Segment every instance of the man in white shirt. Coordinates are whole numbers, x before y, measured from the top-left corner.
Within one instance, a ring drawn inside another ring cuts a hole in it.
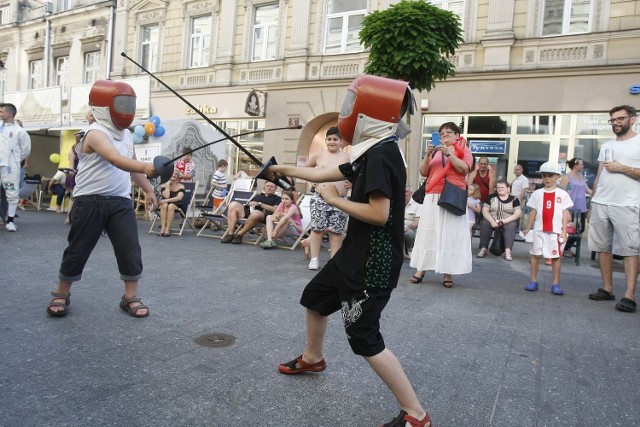
[[[589,226],[589,249],[599,253],[599,264],[604,287],[589,295],[591,300],[616,300],[613,291],[612,268],[613,254],[622,256],[626,280],[626,294],[615,307],[621,312],[632,312],[636,311],[635,292],[639,272],[640,244],[640,221],[638,214],[640,207],[640,135],[633,130],[637,120],[635,107],[624,105],[610,109],[610,123],[616,138],[606,142],[602,145],[598,159],[599,166],[593,189],[591,204],[588,216]]]
[[[518,197],[521,205],[524,205],[525,199],[529,186],[529,181],[527,177],[523,175],[523,167],[519,164],[515,164],[514,171],[515,177],[511,185],[511,195]]]

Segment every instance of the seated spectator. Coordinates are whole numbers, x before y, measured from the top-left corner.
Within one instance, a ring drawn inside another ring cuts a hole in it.
[[[275,194],[276,190],[276,185],[271,182],[266,182],[263,187],[262,194],[257,195],[244,205],[236,201],[230,203],[227,210],[227,221],[229,229],[228,233],[221,241],[221,243],[229,243],[238,244],[242,243],[243,236],[257,225],[265,222],[266,216],[276,211],[277,207],[281,201],[281,198]],[[246,218],[245,225],[234,233],[238,220]]]
[[[63,185],[66,181],[66,177],[65,173],[61,171],[57,171],[55,175],[51,179],[48,184],[48,194],[56,194],[56,214],[61,214],[62,210],[62,203],[63,203],[66,191],[64,185]]]
[[[182,151],[183,157],[175,163],[175,169],[179,170],[181,174],[180,177],[180,182],[184,183],[187,182],[193,182],[193,179],[196,173],[196,164],[192,161],[191,148],[185,147]]]
[[[283,191],[281,198],[281,202],[274,213],[266,217],[266,222],[267,240],[259,245],[264,249],[271,249],[277,246],[275,240],[284,236],[288,230],[290,225],[294,227],[298,235],[302,232],[302,219],[300,210],[294,202],[294,191]]]
[[[482,204],[480,199],[481,195],[478,186],[471,184],[467,186],[468,199],[467,200],[467,208],[466,210],[469,224],[470,232],[470,236],[472,240],[474,233],[474,228],[477,221],[477,214],[481,213],[482,208]]]
[[[179,181],[181,174],[179,170],[175,169],[170,179],[161,189],[161,194],[162,198],[159,204],[161,224],[161,229],[157,236],[169,237],[171,233],[171,227],[176,213],[178,209],[182,209],[182,200],[184,197],[185,192],[184,185]]]
[[[415,241],[416,231],[419,222],[420,214],[419,212],[421,205],[413,200],[412,196],[413,192],[410,184],[407,184],[405,188],[405,199],[404,230],[404,251],[405,249],[404,258],[406,259],[410,259],[409,251],[411,252]]]
[[[497,193],[490,196],[488,202],[484,204],[482,209],[483,219],[481,223],[480,246],[480,251],[477,255],[478,259],[486,256],[489,244],[493,231],[503,226],[504,245],[505,249],[504,256],[507,261],[512,261],[512,249],[519,220],[522,214],[519,198],[509,194],[509,183],[505,180],[498,180],[497,185]]]

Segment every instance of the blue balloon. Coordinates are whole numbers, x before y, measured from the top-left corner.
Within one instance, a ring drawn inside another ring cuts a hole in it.
[[[140,136],[134,133],[132,137],[133,137],[133,140],[134,144],[139,144],[143,142],[143,137]]]
[[[166,130],[163,126],[156,126],[155,132],[154,132],[153,136],[157,137],[161,137],[165,134]]]
[[[134,133],[135,135],[140,137],[140,139],[145,135],[145,131],[144,126],[140,125],[136,125],[134,129]]]
[[[157,115],[156,117],[155,115],[150,117],[149,122],[153,122],[156,127],[160,125],[161,121],[161,120]]]

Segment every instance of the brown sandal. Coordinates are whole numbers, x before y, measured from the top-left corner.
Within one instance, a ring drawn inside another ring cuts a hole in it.
[[[278,367],[279,372],[285,374],[289,375],[293,375],[305,372],[318,372],[322,371],[326,369],[326,363],[324,359],[318,362],[314,363],[308,363],[303,360],[302,355],[297,358],[291,361],[284,363],[280,364]]]
[[[55,317],[62,317],[66,315],[68,311],[67,307],[70,303],[70,292],[66,294],[58,292],[51,292],[51,295],[54,297],[48,306],[46,311],[50,316]],[[50,309],[53,307],[63,307],[63,309],[55,311]],[[58,299],[64,299],[64,303],[55,301]]]
[[[442,283],[445,288],[452,288],[453,286],[453,281],[449,280],[444,280],[443,283]]]
[[[141,318],[149,316],[149,310],[147,306],[141,303],[141,299],[141,298],[137,297],[125,298],[124,294],[119,305],[121,309],[125,311],[131,316],[137,318]],[[148,311],[144,314],[138,315],[137,312],[144,309]],[[129,305],[136,302],[140,303],[140,304],[133,307]]]

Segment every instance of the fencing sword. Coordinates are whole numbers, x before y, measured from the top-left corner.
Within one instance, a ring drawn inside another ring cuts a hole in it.
[[[128,56],[125,52],[121,52],[121,56],[127,59],[158,82],[181,100],[225,137],[223,140],[228,140],[249,157],[250,160],[260,167],[257,177],[272,182],[286,190],[290,190],[293,186],[286,178],[277,176],[271,178],[266,175],[266,171],[269,167],[277,164],[273,155],[268,162],[264,164],[256,157],[223,129],[214,122],[186,99],[147,69]],[[172,160],[164,156],[156,156],[153,161],[154,166],[163,181],[168,180],[173,172],[173,161],[183,156],[184,154]],[[301,126],[281,128],[279,129],[300,129]],[[192,152],[206,147],[206,145],[190,151]]]

